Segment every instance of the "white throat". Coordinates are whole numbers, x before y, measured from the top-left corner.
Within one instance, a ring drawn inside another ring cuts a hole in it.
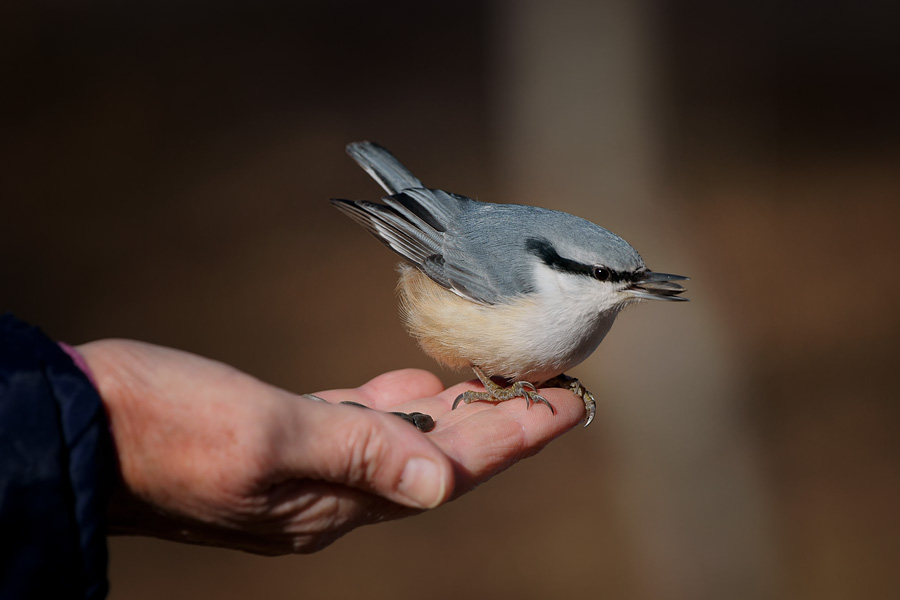
[[[539,263],[535,268],[534,279],[537,289],[531,297],[537,299],[527,327],[521,333],[540,362],[545,363],[548,378],[572,368],[587,358],[603,340],[624,304],[623,295],[614,284],[607,284],[582,276],[557,271]]]

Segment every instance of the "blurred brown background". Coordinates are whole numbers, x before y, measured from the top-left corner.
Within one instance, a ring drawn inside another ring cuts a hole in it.
[[[376,199],[380,190],[342,151],[348,141],[371,138],[390,148],[429,185],[491,201],[528,203],[566,210],[600,223],[630,240],[653,269],[692,275],[689,305],[649,304],[625,312],[599,351],[575,372],[601,399],[596,424],[572,433],[463,499],[417,518],[361,529],[316,555],[268,558],[144,539],[111,540],[111,598],[557,598],[900,598],[900,445],[896,386],[900,168],[898,11],[889,4],[826,1],[785,3],[524,1],[382,2],[12,2],[0,7],[0,308],[40,325],[54,337],[74,343],[110,336],[137,338],[214,357],[298,393],[354,385],[384,371],[407,366],[436,369],[400,328],[393,295],[395,257],[326,203],[332,197]],[[441,374],[448,383],[470,375]]]

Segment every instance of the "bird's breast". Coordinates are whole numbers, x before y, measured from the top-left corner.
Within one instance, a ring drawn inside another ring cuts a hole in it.
[[[428,355],[448,367],[463,369],[476,364],[488,374],[537,383],[547,380],[579,364],[593,352],[609,330],[618,311],[599,313],[589,307],[535,294],[519,295],[506,304],[483,305],[463,298],[437,284],[416,268],[403,264],[398,287],[402,317],[410,332]]]

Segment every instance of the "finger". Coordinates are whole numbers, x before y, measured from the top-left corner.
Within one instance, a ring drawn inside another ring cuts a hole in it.
[[[405,369],[387,373],[373,379],[359,388],[348,390],[336,390],[318,393],[332,402],[357,402],[379,410],[401,410],[406,412],[417,411],[424,412],[436,417],[450,411],[454,398],[467,389],[484,388],[477,379],[458,384],[451,389],[444,389],[442,382],[431,372],[415,369]]]
[[[497,404],[475,403],[464,405],[442,416],[430,439],[448,455],[468,481],[461,481],[457,493],[486,480],[523,458],[537,453],[551,441],[579,424],[584,416],[584,403],[569,391],[551,388],[539,391],[557,409],[554,416],[544,405],[536,405],[526,408],[524,399],[514,399]],[[467,383],[448,390],[448,395],[470,389]]]
[[[418,510],[404,506],[368,492],[329,482],[303,480],[286,483],[273,491],[270,500],[280,518],[266,523],[252,531],[252,538],[264,543],[268,554],[305,553],[318,551],[332,543],[346,533],[363,525],[390,520],[413,514]]]
[[[505,405],[505,410],[515,407],[522,410],[526,410],[524,399],[514,399],[496,404],[489,402],[476,402],[466,405],[460,405],[456,410],[452,410],[453,401],[462,393],[468,390],[484,390],[483,385],[476,379],[457,384],[434,396],[418,398],[389,407],[382,405],[383,410],[419,411],[432,416],[437,423],[437,429],[439,430],[463,418],[484,410],[492,410]],[[581,413],[581,420],[584,416],[584,403],[574,395],[557,388],[545,388],[540,390],[541,394],[550,400],[550,396],[556,397],[562,391],[563,404],[569,405]],[[342,396],[328,399],[334,402],[342,401],[352,398],[344,392],[358,394],[351,397],[371,407],[376,407],[374,401],[358,399],[369,397],[359,390],[341,390]],[[539,413],[551,414],[545,407],[539,410],[537,406],[532,406],[529,411],[534,410]],[[551,400],[555,410],[557,402]],[[427,372],[415,371],[430,376]],[[568,430],[568,425],[564,423],[563,427]]]
[[[453,487],[453,468],[446,456],[420,432],[395,416],[348,406],[311,402],[297,402],[293,421],[284,423],[284,449],[279,453],[288,476],[306,477],[344,485],[373,493],[406,506],[422,509],[435,507],[448,499]]]
[[[390,409],[407,402],[438,395],[444,390],[444,386],[438,377],[430,372],[418,369],[404,369],[385,373],[369,381],[360,388],[361,393],[370,398],[373,403],[372,407],[383,410]]]
[[[429,413],[436,418],[441,417],[440,424],[447,425],[456,422],[460,419],[482,411],[506,406],[505,410],[514,407],[525,410],[526,404],[524,398],[515,398],[507,401],[496,403],[485,401],[478,401],[467,404],[461,404],[455,409],[451,409],[456,398],[465,391],[484,391],[484,386],[476,379],[462,382],[444,390],[439,395],[426,398],[420,398],[396,407],[402,410],[415,410]],[[583,419],[584,403],[571,393],[563,393],[560,405],[565,405],[576,411],[581,410]],[[540,394],[550,400],[556,412],[558,403],[550,398],[558,398],[560,391],[566,392],[557,388],[541,388]],[[537,413],[552,414],[546,406]],[[537,410],[538,405],[534,405],[526,410]]]
[[[322,549],[353,529],[368,524],[390,520],[415,514],[417,510],[403,506],[371,493],[328,482],[292,479],[267,489],[265,497],[268,509],[264,517],[243,521],[240,527],[223,527],[217,523],[212,524],[201,521],[174,521],[160,517],[153,511],[145,518],[154,519],[154,536],[181,542],[224,547],[270,556],[298,553],[311,553]]]
[[[442,392],[444,387],[440,380],[433,374],[427,371],[416,369],[403,369],[386,373],[376,377],[357,388],[323,391],[314,394],[330,402],[356,402],[378,410],[394,410],[397,406],[420,399],[434,396]]]

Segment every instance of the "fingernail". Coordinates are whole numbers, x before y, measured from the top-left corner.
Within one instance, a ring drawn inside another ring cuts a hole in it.
[[[412,458],[407,463],[401,475],[398,487],[398,492],[405,497],[415,506],[421,508],[433,508],[439,505],[444,497],[446,483],[441,474],[441,469],[433,462],[424,458]]]

